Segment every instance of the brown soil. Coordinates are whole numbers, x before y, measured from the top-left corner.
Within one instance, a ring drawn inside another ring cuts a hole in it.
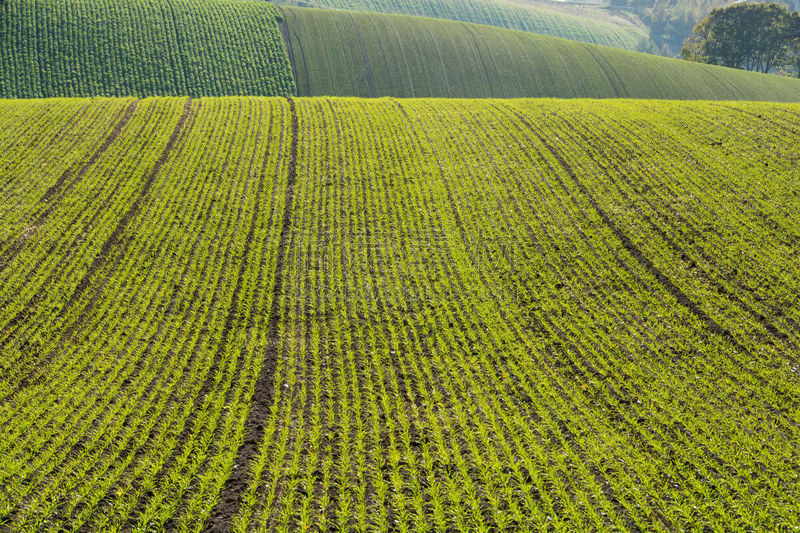
[[[229,531],[233,520],[240,507],[240,496],[247,489],[250,478],[250,465],[258,454],[263,422],[268,418],[273,395],[273,383],[280,344],[279,329],[284,278],[284,265],[287,260],[287,250],[291,229],[291,218],[294,202],[294,191],[296,176],[299,125],[295,101],[288,97],[291,115],[291,127],[292,131],[285,201],[280,238],[277,254],[276,267],[268,328],[268,341],[267,348],[251,401],[251,409],[245,422],[243,442],[240,446],[234,461],[234,468],[223,486],[217,503],[204,527],[205,531]]]

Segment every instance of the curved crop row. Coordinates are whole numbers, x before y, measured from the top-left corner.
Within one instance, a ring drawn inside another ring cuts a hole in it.
[[[218,492],[233,459],[248,403],[237,399],[252,386],[259,337],[245,332],[249,314],[257,326],[274,262],[275,210],[279,209],[286,103],[277,100],[189,101],[159,99],[139,102],[128,126],[78,184],[60,198],[50,217],[4,272],[3,292],[12,304],[3,307],[3,364],[15,372],[3,374],[1,424],[13,422],[2,445],[3,520],[13,528],[36,529],[81,525],[100,530],[125,527],[133,512],[144,528],[162,524],[181,511],[194,523],[204,519],[195,502]]]
[[[306,96],[485,97],[632,98],[734,100],[800,101],[800,81],[679,60],[485,26],[424,18],[282,7],[285,18],[284,34],[297,83],[298,94]]]
[[[751,336],[746,307],[730,300],[725,315],[688,306],[683,297],[712,299],[693,290],[646,247],[650,233],[616,222],[621,215],[642,221],[644,210],[606,195],[603,170],[589,166],[645,162],[644,150],[618,153],[609,137],[642,126],[628,118],[635,103],[608,103],[604,115],[616,118],[610,132],[579,136],[581,128],[570,121],[584,119],[592,104],[547,102],[341,101],[312,99],[303,102],[292,261],[285,268],[295,290],[284,298],[281,363],[276,370],[273,408],[235,526],[236,530],[326,528],[346,529],[544,529],[550,526],[585,529],[669,529],[702,524],[712,529],[795,526],[798,509],[790,490],[798,484],[792,441],[798,426],[793,346]],[[668,143],[663,134],[640,135],[640,143],[662,142],[664,160],[680,165],[685,144],[713,157],[701,136],[684,128]],[[641,125],[667,112],[690,122],[695,110],[686,104],[648,103]],[[700,201],[713,205],[717,191],[730,183],[727,173],[708,177]],[[731,124],[725,135],[739,139],[742,122],[723,109],[716,124]],[[777,154],[789,167],[792,142],[780,142]],[[721,259],[732,249],[719,246],[712,253]],[[661,167],[647,167],[658,176],[669,177]],[[761,272],[774,280],[781,272]],[[752,105],[763,114],[772,107]],[[604,149],[589,152],[595,141]]]
[[[0,524],[10,530],[403,530],[727,530],[798,528],[800,472],[795,461],[800,427],[798,262],[796,182],[799,105],[636,101],[308,99],[227,98],[0,102],[0,122],[7,108],[18,124],[0,133],[0,201],[5,259],[0,268]],[[14,178],[20,169],[36,178],[26,185]],[[19,240],[34,219],[38,228]]]
[[[624,49],[635,50],[641,49],[648,39],[648,28],[625,20],[602,19],[602,14],[584,6],[584,16],[512,0],[431,0],[423,2],[414,2],[406,0],[298,0],[278,0],[277,4],[322,7],[346,10],[419,16],[483,24]]]

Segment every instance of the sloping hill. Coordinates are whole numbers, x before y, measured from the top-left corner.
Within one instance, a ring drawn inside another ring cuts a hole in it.
[[[118,3],[104,0],[11,0],[0,6],[0,97],[206,95],[312,95],[426,97],[607,97],[800,101],[800,81],[672,60],[617,49],[486,26],[427,18],[302,8],[281,8],[283,13],[267,2],[244,0],[132,0]]]
[[[528,531],[789,530],[800,515],[800,473],[795,457],[800,436],[800,196],[798,186],[800,104],[591,100],[443,100],[226,98],[214,99],[157,98],[0,101],[0,522],[4,531],[372,531]]]
[[[277,25],[277,10],[263,2],[216,0],[6,0],[0,3],[0,97],[26,97],[126,95],[288,95],[294,93],[294,82]]]
[[[427,18],[283,7],[285,23],[282,27],[296,78],[298,95],[429,97],[552,97],[631,98],[800,101],[800,80],[746,72],[492,27]]]
[[[590,8],[585,8],[592,16],[582,16],[514,0],[311,0],[279,0],[275,2],[282,5],[323,7],[365,12],[374,12],[420,16],[470,22],[495,26],[632,50],[642,49],[650,34],[645,26],[618,19],[602,20],[602,13],[596,13]]]

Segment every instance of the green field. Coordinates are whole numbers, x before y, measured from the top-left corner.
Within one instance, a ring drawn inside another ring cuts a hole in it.
[[[485,26],[425,18],[301,8],[282,8],[285,22],[282,28],[295,75],[298,94],[305,96],[485,97],[634,98],[732,100],[800,101],[800,80],[730,69]]]
[[[800,183],[800,104],[576,100],[449,100],[225,98],[95,99],[0,101],[0,517],[0,527],[10,531],[198,529],[387,531],[596,530],[789,530],[800,526],[800,351]]]
[[[640,23],[610,17],[602,12],[585,6],[573,13],[515,0],[427,0],[423,1],[401,0],[303,0],[276,0],[277,4],[293,6],[313,6],[365,12],[373,12],[408,15],[445,19],[489,25],[631,50],[639,50],[646,44],[649,34],[648,28]]]
[[[115,3],[104,0],[10,0],[0,6],[0,97],[179,96],[300,96],[489,97],[631,98],[800,101],[800,81],[689,62],[494,27],[427,18],[321,9],[277,7],[258,0],[133,0]]]
[[[295,86],[277,24],[278,11],[266,2],[240,0],[126,0],[119,2],[105,0],[5,0],[0,3],[0,97],[131,96],[184,95],[192,96],[241,95],[294,95]]]

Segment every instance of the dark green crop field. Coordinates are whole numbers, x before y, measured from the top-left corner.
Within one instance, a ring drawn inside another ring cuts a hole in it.
[[[305,96],[487,97],[636,98],[734,100],[800,101],[800,80],[718,67],[485,26],[416,17],[342,12],[303,8],[282,8],[285,18],[284,36],[288,43],[299,94]]]
[[[677,102],[641,100],[428,100],[229,98],[0,100],[0,529],[11,531],[790,531],[800,524],[800,104]]]
[[[588,17],[514,0],[426,0],[422,1],[402,0],[277,0],[276,4],[323,7],[364,12],[373,12],[408,15],[454,20],[489,25],[602,45],[634,50],[640,49],[647,40],[649,32],[646,26],[626,20],[603,19],[591,14],[592,8],[584,8]]]
[[[0,3],[0,97],[126,96],[181,95],[290,95],[295,93],[294,81],[277,24],[278,11],[268,3],[243,0],[127,0],[117,2],[108,0],[6,0]]]

